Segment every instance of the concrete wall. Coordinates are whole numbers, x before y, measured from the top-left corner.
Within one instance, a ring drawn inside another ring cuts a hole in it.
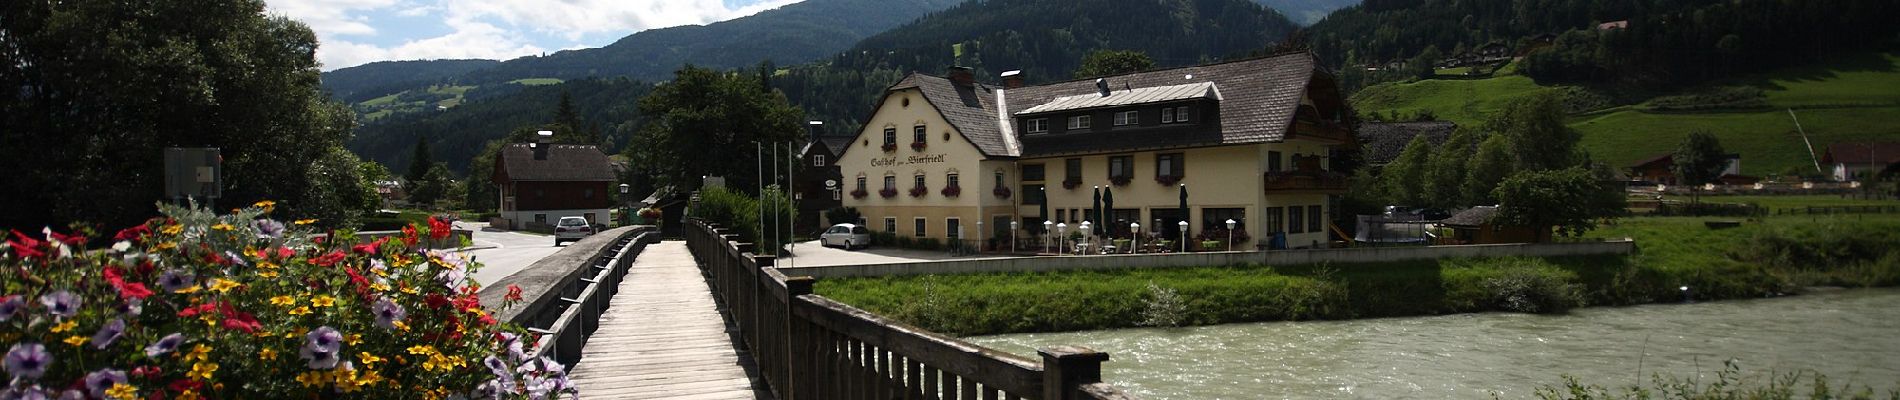
[[[1630,240],[1583,243],[1509,244],[1412,247],[1387,247],[1272,251],[1262,252],[1242,251],[1175,254],[1035,257],[971,260],[931,261],[904,263],[789,268],[780,269],[788,276],[807,276],[823,278],[1012,272],[1040,272],[1074,270],[1097,270],[1238,265],[1294,265],[1328,263],[1348,264],[1448,258],[1501,257],[1541,257],[1630,254],[1635,250],[1635,242]]]

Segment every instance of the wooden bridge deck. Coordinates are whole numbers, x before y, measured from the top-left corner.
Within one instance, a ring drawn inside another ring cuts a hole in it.
[[[671,399],[692,400],[771,399],[764,385],[749,377],[744,363],[751,362],[737,352],[707,283],[683,241],[668,241],[649,245],[631,267],[599,323],[599,329],[587,339],[579,364],[573,367],[569,377],[586,399]]]

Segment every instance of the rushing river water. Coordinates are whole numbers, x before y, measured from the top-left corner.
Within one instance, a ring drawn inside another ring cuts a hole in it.
[[[1496,313],[1341,321],[1254,323],[1171,329],[1133,329],[973,337],[969,341],[1036,358],[1034,348],[1060,344],[1084,345],[1112,354],[1103,371],[1105,379],[1146,399],[1391,398],[1490,398],[1492,391],[1507,399],[1530,397],[1539,385],[1561,385],[1563,373],[1578,377],[1582,382],[1617,387],[1638,382],[1649,385],[1651,373],[1711,379],[1727,359],[1738,359],[1748,380],[1759,383],[1770,371],[1815,370],[1824,374],[1837,386],[1846,381],[1873,387],[1883,397],[1888,389],[1900,389],[1900,289],[1843,290],[1772,299],[1585,309],[1559,316]]]

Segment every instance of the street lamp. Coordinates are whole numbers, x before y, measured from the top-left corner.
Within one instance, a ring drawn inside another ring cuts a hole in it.
[[[1181,253],[1187,253],[1187,244],[1186,235],[1188,231],[1189,223],[1184,220],[1177,223],[1180,231],[1179,234],[1181,242]]]
[[[1080,230],[1091,247],[1093,247],[1093,233],[1092,229],[1093,225],[1091,221],[1085,221],[1080,224]],[[1087,249],[1085,247],[1085,255]]]
[[[1233,233],[1236,223],[1233,219],[1228,219],[1224,222],[1227,229],[1228,236],[1227,243],[1228,251],[1232,251],[1232,241]]]
[[[1056,230],[1057,234],[1056,236],[1058,241],[1066,240],[1066,233],[1067,223],[1056,223]],[[1059,252],[1056,254],[1061,254],[1064,249],[1058,248]]]
[[[632,211],[630,205],[630,200],[627,196],[629,192],[630,184],[618,184],[619,191],[623,204],[622,219],[631,222],[633,217],[629,215]]]
[[[1048,220],[1043,221],[1044,231],[1044,235],[1052,235],[1055,233],[1054,226],[1055,222]],[[1049,252],[1049,247],[1054,244],[1055,238],[1053,237],[1045,244],[1045,253]]]
[[[1129,226],[1131,231],[1131,248],[1128,253],[1132,254],[1136,252],[1136,249],[1140,248],[1139,238],[1140,230],[1139,232],[1140,224],[1131,222]]]
[[[1016,232],[1019,226],[1018,221],[1012,219],[1010,222],[1010,227],[1011,249],[1012,249],[1011,253],[1016,253]]]
[[[984,243],[984,228],[983,230],[984,223],[980,218],[976,224],[978,228],[978,233],[979,237],[977,242],[976,242],[979,252]]]

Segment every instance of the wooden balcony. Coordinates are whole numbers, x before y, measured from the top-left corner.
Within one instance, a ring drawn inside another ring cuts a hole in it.
[[[1342,144],[1350,142],[1353,138],[1344,125],[1327,122],[1318,122],[1302,119],[1295,121],[1292,131],[1294,138],[1314,140]]]
[[[1276,172],[1268,172],[1263,174],[1263,188],[1266,193],[1271,194],[1306,193],[1315,194],[1345,194],[1349,187],[1346,175],[1329,171],[1317,170],[1306,171]]]

